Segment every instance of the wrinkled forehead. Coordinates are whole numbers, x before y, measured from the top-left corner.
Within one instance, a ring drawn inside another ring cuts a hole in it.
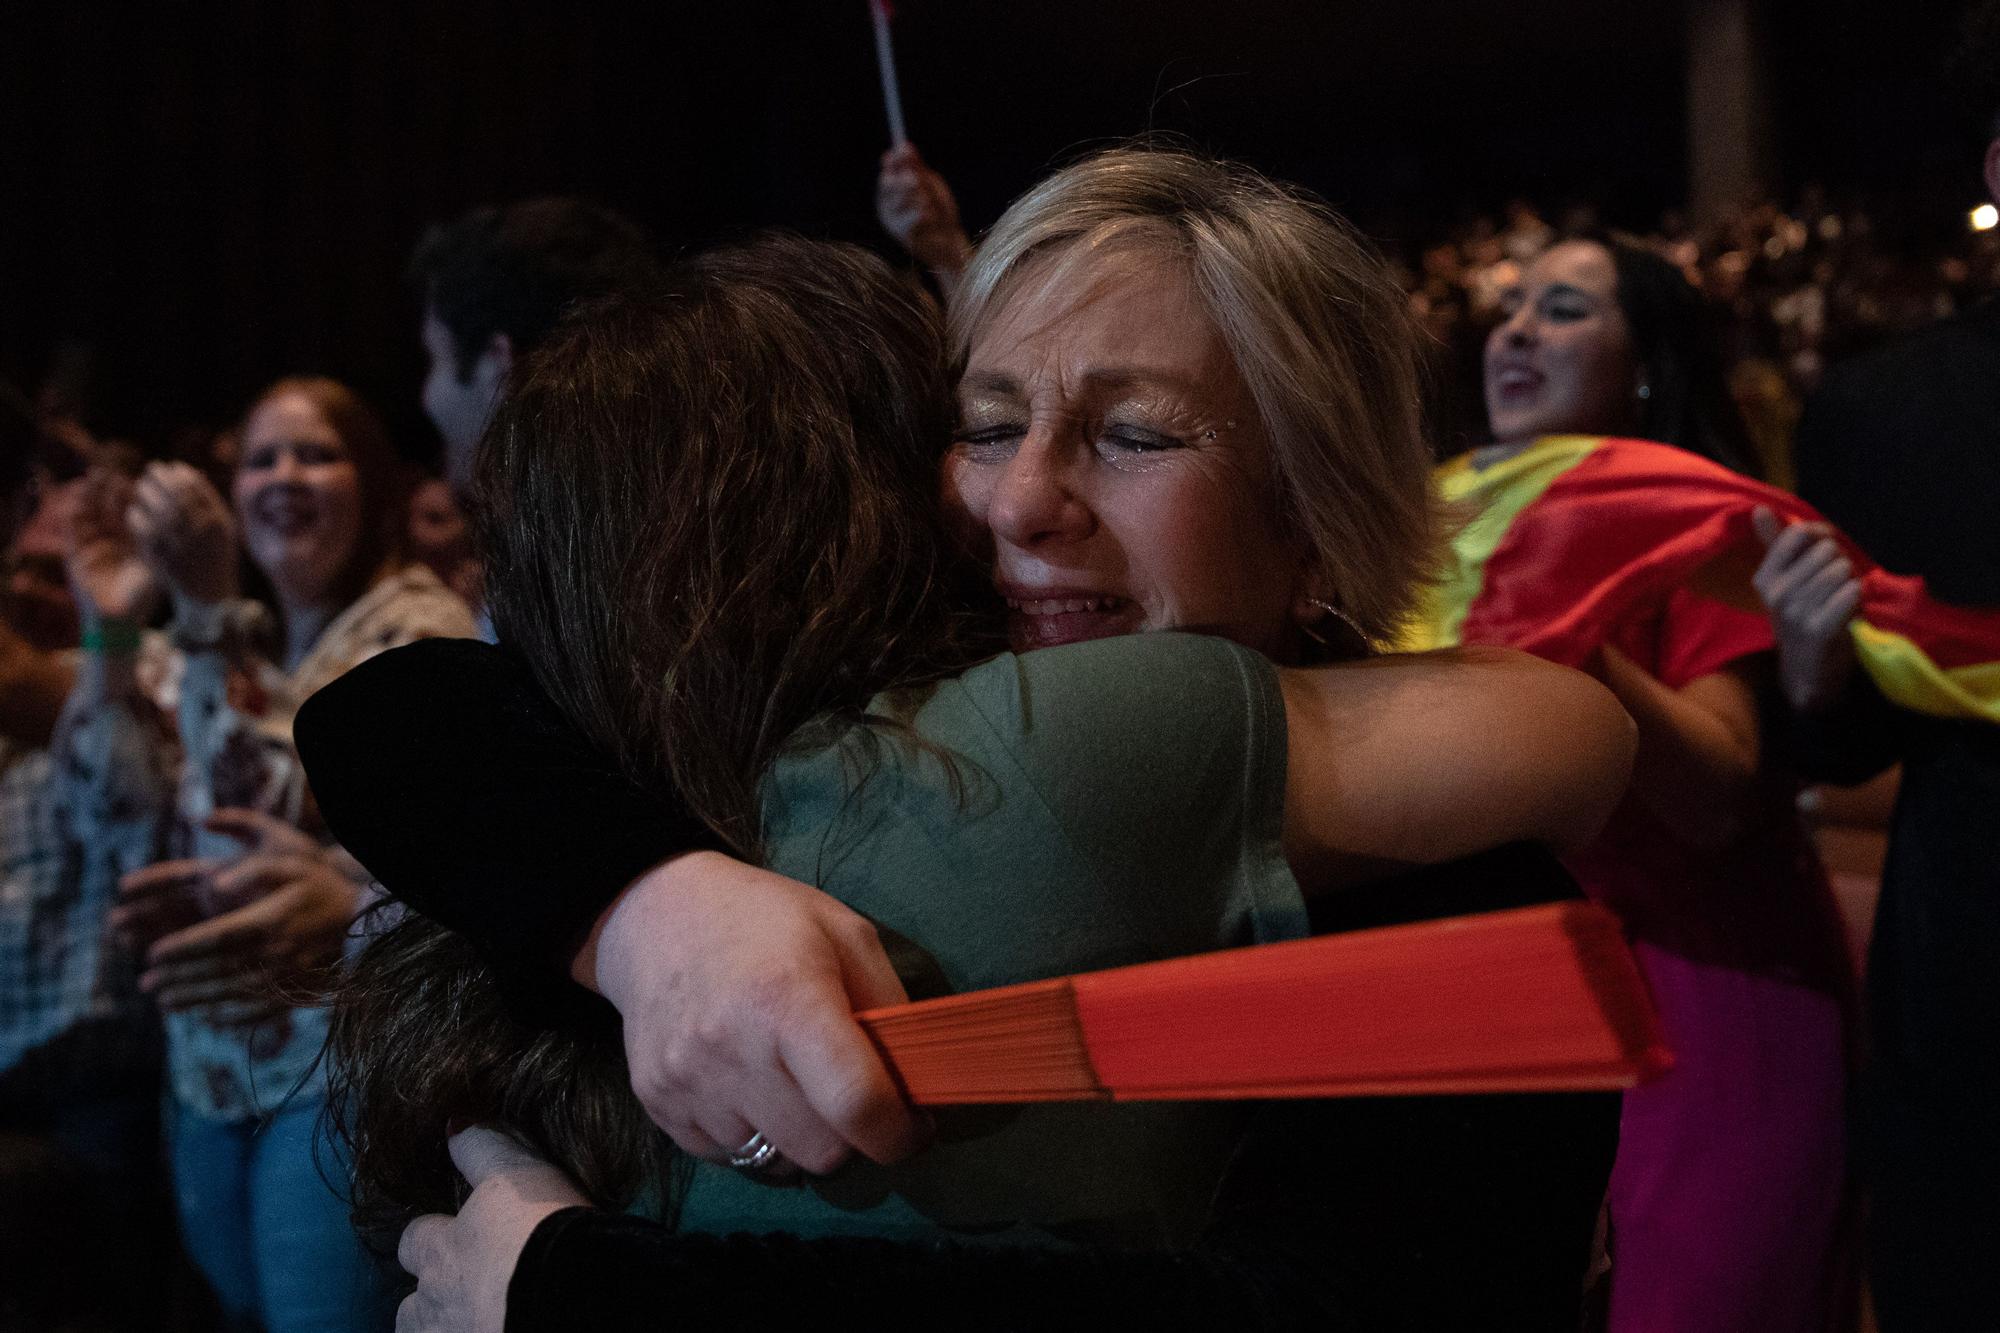
[[[1158,366],[1192,378],[1214,370],[1228,357],[1184,256],[1163,239],[1132,228],[1074,241],[1025,259],[996,289],[965,329],[968,370],[1025,357],[1060,357]]]

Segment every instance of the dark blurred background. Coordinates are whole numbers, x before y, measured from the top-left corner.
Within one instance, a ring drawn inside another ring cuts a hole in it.
[[[865,0],[619,5],[512,0],[392,4],[361,0],[119,4],[69,0],[0,6],[0,373],[30,390],[52,382],[78,399],[95,429],[159,446],[180,426],[224,424],[260,385],[287,371],[325,372],[349,380],[383,407],[417,457],[432,446],[418,410],[415,308],[401,272],[423,226],[472,205],[543,192],[578,192],[622,208],[681,246],[771,222],[878,245],[872,202],[875,161],[887,142]],[[1314,187],[1404,256],[1520,196],[1552,218],[1579,201],[1618,224],[1644,229],[1700,192],[1690,173],[1690,73],[1711,21],[1749,19],[1757,131],[1742,149],[1775,200],[1820,184],[1831,198],[1868,198],[1889,244],[1925,245],[1957,229],[1979,197],[1973,136],[1952,116],[1938,72],[1963,6],[1931,0],[1510,0],[1232,0],[901,0],[895,30],[912,138],[954,185],[975,233],[1043,169],[1091,143],[1147,130],[1174,133]]]

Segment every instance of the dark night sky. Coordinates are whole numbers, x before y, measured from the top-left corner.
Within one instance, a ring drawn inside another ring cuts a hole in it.
[[[772,223],[873,243],[872,171],[886,139],[863,0],[612,6],[525,0],[285,0],[131,4],[70,0],[0,8],[0,371],[32,384],[64,337],[93,347],[100,424],[153,437],[180,420],[225,421],[260,384],[290,370],[335,373],[364,389],[421,453],[413,311],[400,270],[423,224],[473,204],[550,191],[582,192],[627,210],[682,244]],[[1434,235],[1463,213],[1522,193],[1548,205],[1590,197],[1614,220],[1643,225],[1685,193],[1680,6],[1663,0],[1230,0],[902,0],[897,37],[912,136],[957,186],[969,224],[978,228],[1048,165],[1089,144],[1150,129],[1175,133],[1314,187],[1392,243]],[[1943,1],[1765,0],[1785,179],[1910,198],[1937,208],[1973,195],[1970,158],[1948,131],[1933,71],[1960,5]]]

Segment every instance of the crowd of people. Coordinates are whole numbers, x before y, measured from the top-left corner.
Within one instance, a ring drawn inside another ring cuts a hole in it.
[[[773,1326],[803,1316],[906,1328],[1247,1327],[1829,1331],[1871,1302],[1883,1330],[1983,1328],[1998,1314],[1994,1076],[1983,1060],[2000,883],[1982,835],[2000,788],[2000,556],[1985,500],[2000,479],[2000,253],[1988,239],[1919,266],[1887,257],[1862,216],[1809,202],[1637,239],[1518,206],[1400,268],[1314,197],[1238,164],[1153,145],[1101,149],[1032,184],[975,239],[941,174],[905,143],[883,157],[876,199],[900,261],[782,233],[672,255],[611,211],[556,197],[476,210],[426,235],[412,265],[442,476],[413,476],[371,406],[332,378],[281,378],[196,456],[147,458],[25,400],[0,400],[0,1249],[0,1329],[455,1330]],[[1676,1062],[1631,1090],[916,1109],[854,1012],[1129,963],[1581,897],[1616,913]],[[1796,797],[1806,782],[1857,780],[1898,761],[1905,768],[1868,975],[1858,978]],[[2000,203],[2000,83],[1983,174]]]
[[[1791,444],[1801,409],[1830,363],[1861,354],[1889,339],[1968,309],[2000,289],[2000,227],[1974,228],[1970,217],[1954,228],[1950,242],[1883,237],[1879,209],[1863,204],[1837,208],[1822,189],[1806,189],[1790,207],[1771,201],[1739,206],[1698,227],[1682,212],[1667,213],[1652,230],[1626,238],[1673,263],[1710,303],[1732,390],[1768,478],[1792,485]],[[1435,346],[1442,370],[1439,429],[1449,442],[1471,442],[1484,426],[1475,377],[1484,337],[1500,316],[1500,297],[1518,281],[1523,268],[1562,237],[1603,234],[1595,213],[1584,206],[1563,210],[1551,224],[1527,201],[1515,200],[1499,216],[1483,215],[1399,260],[1400,275]]]

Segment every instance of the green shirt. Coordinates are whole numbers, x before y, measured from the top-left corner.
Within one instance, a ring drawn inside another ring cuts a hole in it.
[[[763,793],[770,866],[822,887],[878,924],[914,999],[1305,935],[1305,903],[1281,851],[1286,749],[1284,705],[1269,661],[1223,639],[1151,633],[998,658],[911,698],[878,698],[874,709],[899,725],[824,729],[774,768]],[[1242,1108],[1220,1104],[1072,1104],[940,1111],[938,1141],[912,1161],[887,1169],[862,1161],[802,1186],[773,1186],[722,1167],[698,1165],[679,1215],[682,1230],[919,1238],[950,1236],[1032,1244],[1095,1241],[1178,1245],[1197,1232],[1241,1127]]]

